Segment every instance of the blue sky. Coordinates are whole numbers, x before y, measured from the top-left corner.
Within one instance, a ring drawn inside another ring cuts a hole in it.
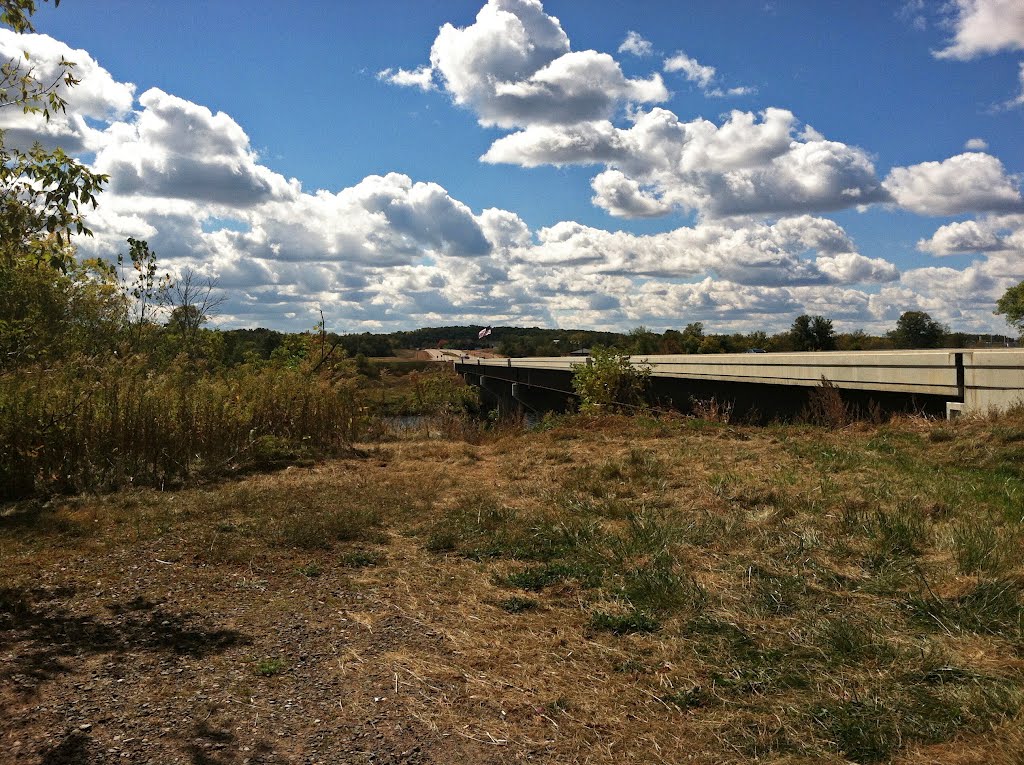
[[[786,328],[800,312],[828,314],[840,328],[885,331],[903,310],[923,310],[959,329],[998,332],[1005,325],[990,312],[1001,291],[1024,278],[1024,146],[1024,5],[1018,0],[935,2],[659,2],[526,0],[321,2],[299,4],[67,1],[36,14],[37,37],[0,33],[0,51],[29,50],[42,68],[68,45],[84,76],[62,128],[5,115],[9,141],[63,142],[113,178],[81,250],[110,257],[129,235],[147,238],[172,269],[191,267],[217,277],[230,296],[223,323],[305,329],[323,312],[340,332],[455,323],[669,329],[698,319],[720,332]]]

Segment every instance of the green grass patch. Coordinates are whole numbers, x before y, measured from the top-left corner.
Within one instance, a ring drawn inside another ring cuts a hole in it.
[[[911,598],[908,602],[912,612],[920,621],[935,628],[1001,636],[1011,640],[1019,640],[1024,624],[1024,608],[1021,604],[1022,585],[1018,580],[1004,579],[982,580],[961,596],[947,599],[939,598],[931,593]]]
[[[508,613],[515,614],[538,610],[541,605],[537,599],[514,596],[499,601],[497,606]]]
[[[602,611],[596,611],[591,614],[588,627],[595,632],[607,632],[617,635],[622,635],[638,633],[653,633],[661,629],[660,622],[648,614],[638,611],[633,611],[622,614],[615,614]]]
[[[537,566],[532,566],[505,574],[496,574],[493,578],[495,583],[502,586],[532,591],[539,591],[552,586],[572,581],[586,587],[596,587],[600,582],[600,575],[597,571],[579,566],[561,563],[554,563]]]
[[[382,564],[386,561],[386,555],[380,551],[368,550],[355,550],[344,553],[340,558],[340,561],[343,566],[350,568],[364,568],[378,566]]]
[[[267,658],[257,663],[255,667],[255,672],[259,675],[265,677],[270,677],[278,675],[282,673],[286,670],[287,666],[286,662],[279,658]]]

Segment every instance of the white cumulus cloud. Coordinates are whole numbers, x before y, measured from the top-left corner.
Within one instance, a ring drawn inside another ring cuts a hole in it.
[[[954,14],[953,22],[954,36],[947,46],[933,54],[939,58],[966,60],[1004,50],[1024,49],[1024,4],[1018,0],[953,0]]]
[[[644,38],[637,32],[630,30],[622,43],[618,49],[618,53],[628,53],[640,57],[649,56],[653,54],[653,47],[652,43]]]
[[[534,126],[497,140],[482,158],[485,162],[518,164],[523,166],[603,164],[618,172],[610,189],[621,197],[627,179],[644,191],[643,202],[632,213],[653,214],[655,210],[677,207],[710,216],[761,214],[786,214],[831,210],[887,199],[878,182],[872,162],[863,149],[825,140],[812,130],[797,131],[797,122],[791,111],[769,108],[759,117],[749,112],[733,111],[721,126],[704,119],[683,122],[669,110],[657,108],[634,115],[634,124],[625,130],[603,121],[567,126]],[[615,214],[631,215],[631,206],[616,204],[610,195],[601,193],[597,187],[609,185],[608,178],[595,182],[596,202]]]
[[[665,72],[682,72],[689,81],[693,82],[703,89],[707,87],[714,78],[716,73],[715,67],[701,64],[681,51],[664,61],[663,67]]]
[[[44,34],[18,34],[0,27],[0,61],[20,63],[23,73],[29,69],[39,82],[49,84],[57,80],[61,72],[60,61],[64,59],[74,63],[73,74],[81,82],[72,89],[60,81],[55,89],[56,93],[73,103],[67,114],[53,113],[48,123],[36,116],[23,114],[21,108],[0,109],[0,129],[5,130],[5,141],[8,145],[26,147],[36,140],[50,147],[59,145],[69,152],[94,151],[102,140],[100,132],[87,124],[86,119],[103,120],[121,118],[129,112],[133,104],[135,84],[118,82],[85,50],[72,48],[62,42]]]
[[[559,22],[535,0],[490,0],[469,27],[444,26],[435,41],[429,67],[381,72],[380,78],[418,88],[441,87],[458,103],[476,111],[481,122],[517,130],[493,143],[484,160],[522,165],[594,165],[593,202],[615,216],[648,217],[679,209],[698,213],[695,224],[645,236],[565,221],[534,231],[513,211],[492,208],[476,211],[438,184],[397,173],[374,174],[339,190],[310,190],[267,167],[233,117],[154,88],[134,100],[134,85],[117,82],[84,51],[66,51],[50,38],[27,37],[39,62],[66,55],[91,73],[72,95],[68,116],[49,138],[82,153],[112,181],[88,221],[97,236],[77,240],[82,256],[113,257],[129,235],[147,239],[172,271],[191,266],[218,278],[229,294],[225,323],[307,329],[324,309],[329,323],[349,331],[395,329],[443,323],[554,324],[622,329],[639,324],[668,327],[696,320],[712,322],[716,331],[783,330],[799,312],[834,317],[839,328],[885,332],[905,309],[925,310],[941,321],[986,332],[1003,325],[991,312],[995,298],[1024,275],[1024,220],[1019,183],[996,158],[978,152],[893,170],[881,186],[867,151],[823,136],[783,109],[730,113],[716,120],[682,119],[665,108],[626,106],[665,98],[661,77],[627,79],[611,55],[572,50]],[[989,212],[976,220],[948,223],[917,245],[927,255],[979,254],[966,268],[916,268],[902,274],[887,260],[860,251],[841,225],[815,213],[887,200],[924,215]],[[47,125],[37,118],[18,118],[7,139],[47,138]],[[714,95],[716,80],[709,76],[705,95]]]
[[[152,88],[139,97],[140,110],[131,121],[116,121],[105,131],[102,149],[96,154],[95,168],[111,176],[110,188],[114,193],[181,198],[245,207],[261,201],[295,195],[295,184],[260,164],[245,132],[231,117]]]
[[[926,162],[907,167],[898,167],[891,170],[883,185],[899,206],[922,215],[956,215],[968,212],[1007,211],[1024,210],[1024,204],[1017,179],[1007,174],[1002,162],[993,156],[979,152],[968,152],[940,161]]]
[[[920,251],[940,256],[981,253],[996,253],[1000,252],[1024,256],[1024,215],[989,215],[976,220],[958,221],[943,225],[930,237],[919,241],[917,247]]]
[[[651,103],[668,99],[668,93],[658,73],[647,79],[628,79],[611,55],[590,50],[573,52],[558,19],[545,13],[539,0],[491,0],[480,9],[474,23],[461,29],[449,23],[441,28],[430,51],[430,71],[440,78],[455,103],[474,110],[481,124],[508,128],[532,124],[563,124],[608,117],[623,102]]]
[[[671,207],[643,190],[638,182],[627,177],[619,170],[607,170],[596,176],[592,181],[592,187],[595,192],[592,202],[615,216],[631,218],[654,217],[663,215],[670,211]]]
[[[1019,79],[1019,93],[1013,98],[1009,100],[1004,104],[1004,108],[1012,108],[1024,106],[1024,61],[1022,61],[1019,66],[1018,81]]]
[[[421,90],[428,91],[436,89],[433,79],[433,71],[431,67],[425,65],[413,70],[387,68],[377,73],[377,79],[401,86],[417,87]]]

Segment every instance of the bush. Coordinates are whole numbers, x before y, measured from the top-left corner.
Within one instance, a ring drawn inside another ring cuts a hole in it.
[[[573,388],[580,397],[582,412],[635,410],[644,406],[644,396],[650,373],[649,368],[632,364],[628,356],[609,349],[595,348],[587,365],[576,365],[573,380]]]

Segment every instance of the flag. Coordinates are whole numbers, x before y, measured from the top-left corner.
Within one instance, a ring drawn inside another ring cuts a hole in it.
[[[488,326],[480,330],[478,334],[478,339],[482,339],[492,334],[492,327]]]

